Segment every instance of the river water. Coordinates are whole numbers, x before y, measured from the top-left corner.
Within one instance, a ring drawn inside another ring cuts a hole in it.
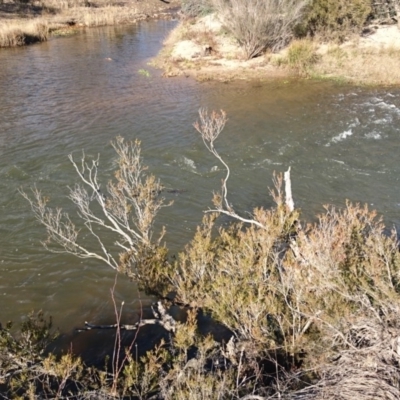
[[[233,170],[229,185],[230,198],[237,211],[244,213],[258,205],[268,207],[273,204],[267,190],[272,184],[272,171],[284,171],[291,165],[294,200],[306,219],[312,219],[327,203],[343,206],[346,199],[366,203],[383,215],[388,228],[400,225],[399,157],[400,115],[400,88],[359,88],[324,82],[285,80],[257,83],[199,83],[187,78],[162,79],[161,72],[148,67],[148,62],[159,50],[163,40],[176,23],[172,21],[142,22],[134,26],[91,29],[80,35],[55,40],[25,48],[0,51],[0,321],[11,319],[17,322],[30,311],[42,309],[54,317],[55,325],[66,332],[88,320],[99,323],[112,322],[114,313],[110,295],[115,275],[112,270],[96,261],[81,260],[67,255],[49,253],[39,244],[45,237],[44,230],[35,220],[26,202],[17,191],[35,185],[51,198],[51,204],[62,207],[75,215],[66,195],[77,179],[67,156],[71,152],[78,158],[83,150],[90,157],[100,153],[100,169],[105,183],[112,173],[114,154],[109,142],[118,135],[142,141],[144,159],[152,172],[160,177],[165,186],[183,191],[165,196],[175,203],[161,212],[159,224],[167,227],[166,241],[172,253],[178,252],[191,237],[205,210],[211,205],[212,191],[218,189],[223,175],[221,165],[207,152],[192,126],[200,106],[226,110],[230,120],[216,145]],[[137,292],[135,285],[119,276],[115,294],[117,302],[125,300],[123,318],[125,323],[137,320],[141,306],[146,307],[151,299]]]

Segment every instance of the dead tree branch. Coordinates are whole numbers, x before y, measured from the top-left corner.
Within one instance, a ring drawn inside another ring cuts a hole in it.
[[[81,230],[72,221],[69,215],[60,208],[54,209],[47,206],[48,200],[36,187],[31,189],[33,195],[28,195],[23,189],[19,190],[23,197],[29,202],[37,220],[45,226],[48,237],[42,244],[49,250],[56,253],[69,253],[81,258],[93,258],[104,262],[112,268],[118,271],[122,261],[125,265],[137,262],[138,250],[159,244],[164,233],[163,229],[154,244],[152,238],[154,220],[161,208],[168,205],[160,195],[162,191],[162,187],[159,181],[153,176],[146,173],[147,168],[142,164],[140,141],[126,143],[123,138],[119,137],[112,144],[117,156],[118,167],[114,175],[114,179],[109,181],[104,192],[99,181],[99,157],[88,162],[84,152],[79,164],[70,154],[69,158],[80,179],[81,183],[70,189],[69,197],[78,209],[78,214],[86,230],[97,243],[97,250],[92,250],[85,246],[78,236]],[[102,238],[98,235],[99,230],[112,232],[116,237],[115,246],[121,250],[118,254],[107,247]]]
[[[135,330],[146,325],[157,325],[161,326],[169,332],[174,333],[176,330],[177,321],[170,315],[163,305],[161,301],[158,301],[152,308],[153,314],[155,318],[151,319],[142,319],[136,323],[132,325],[128,324],[120,324],[100,325],[92,324],[86,321],[85,322],[85,327],[76,329],[79,332],[95,329],[117,329],[130,331],[131,330]]]
[[[227,183],[230,176],[230,168],[220,155],[214,145],[214,143],[226,125],[227,119],[225,111],[221,110],[219,113],[213,110],[210,114],[206,108],[199,108],[199,120],[193,124],[194,127],[201,135],[203,142],[208,150],[222,163],[226,170],[226,177],[222,180],[221,193],[219,194],[215,194],[213,200],[216,208],[205,211],[208,212],[216,212],[227,215],[239,221],[257,226],[262,229],[266,229],[265,225],[255,219],[245,218],[237,214],[228,200],[228,192]],[[291,213],[294,209],[294,205],[291,188],[290,168],[284,174],[286,198],[285,200],[287,209]]]

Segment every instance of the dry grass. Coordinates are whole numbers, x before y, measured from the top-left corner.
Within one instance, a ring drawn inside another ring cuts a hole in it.
[[[114,25],[119,23],[124,16],[124,13],[122,12],[120,7],[107,6],[107,7],[96,9],[98,8],[89,8],[81,9],[81,8],[69,10],[68,14],[77,24],[82,25],[88,27],[97,26],[101,26]]]
[[[183,23],[182,28],[180,31],[180,40],[190,40],[199,45],[205,45],[210,46],[214,51],[218,45],[216,36],[213,30],[204,25],[198,26],[194,25],[194,26],[189,23]]]
[[[357,398],[363,400],[394,400],[399,398],[399,380],[398,367],[400,360],[399,342],[400,334],[400,328],[396,318],[390,322],[394,325],[389,328],[370,320],[361,321],[349,330],[347,338],[352,347],[342,352],[337,359],[324,367],[321,372],[321,380],[314,386],[305,388],[293,396],[293,400],[305,399],[310,400],[349,400]]]
[[[311,40],[307,39],[302,39],[298,40],[294,40],[285,51],[285,55],[282,57],[278,57],[273,61],[280,65],[287,66],[290,70],[294,71],[297,75],[302,76],[309,76],[311,73],[314,66],[318,61],[319,57],[316,51],[316,46]]]
[[[95,1],[83,0],[41,0],[39,4],[43,7],[49,9],[56,9],[63,10],[80,7],[90,8],[91,7],[98,8],[112,6],[117,2],[114,0],[99,0]]]
[[[380,48],[365,48],[354,45],[349,46],[331,46],[321,55],[319,60],[313,69],[314,73],[318,76],[339,77],[351,82],[363,84],[376,84],[395,85],[400,83],[400,54],[399,49],[394,47]]]
[[[34,20],[31,20],[27,22],[17,21],[4,22],[0,27],[0,47],[11,47],[20,46],[37,42],[42,42],[47,40],[49,33],[49,27],[47,22],[42,19],[38,19]]]
[[[0,47],[8,47],[24,45],[37,41],[43,41],[47,39],[49,32],[62,30],[63,34],[75,31],[70,29],[71,26],[80,27],[102,26],[131,23],[152,16],[156,17],[168,13],[168,10],[179,5],[179,0],[174,0],[164,3],[158,0],[149,0],[139,2],[135,0],[128,0],[123,2],[116,0],[43,0],[39,1],[25,0],[8,0],[4,2],[0,0]]]

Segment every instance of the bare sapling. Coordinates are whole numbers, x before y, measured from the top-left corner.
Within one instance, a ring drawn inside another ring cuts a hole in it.
[[[226,170],[226,175],[222,182],[221,193],[214,195],[213,201],[216,208],[206,212],[215,212],[224,214],[244,223],[249,223],[263,229],[267,226],[255,218],[251,219],[243,217],[237,214],[228,200],[228,192],[227,183],[230,176],[230,168],[220,155],[214,145],[214,143],[224,128],[227,121],[226,112],[221,109],[219,113],[213,110],[210,114],[206,108],[199,108],[199,120],[193,125],[197,131],[201,134],[202,139],[207,149],[222,163]],[[294,211],[294,205],[291,188],[290,167],[284,175],[286,198],[286,210],[290,212]],[[281,196],[280,189],[282,185],[281,178],[274,178],[275,187],[278,192],[276,196],[272,193],[275,201],[279,203]]]
[[[308,1],[300,0],[212,0],[214,6],[217,10],[223,21],[226,27],[232,34],[243,49],[246,57],[248,59],[258,56],[267,49],[277,51],[284,47],[292,39],[294,27],[302,20]]]
[[[21,189],[21,194],[29,202],[37,220],[46,227],[47,238],[43,243],[44,247],[52,252],[59,253],[68,253],[84,259],[92,258],[102,261],[115,270],[125,270],[129,268],[131,277],[138,277],[135,266],[140,260],[139,254],[155,248],[159,245],[164,233],[163,228],[157,239],[153,240],[153,228],[155,219],[161,208],[168,205],[161,196],[162,184],[152,175],[147,173],[147,167],[142,164],[140,141],[125,142],[123,138],[117,137],[115,141],[111,143],[118,156],[117,161],[118,166],[113,179],[108,182],[104,191],[99,180],[99,157],[88,161],[84,153],[79,163],[69,154],[69,158],[81,182],[70,189],[69,198],[75,205],[84,228],[78,229],[68,214],[60,208],[53,209],[47,206],[49,198],[42,195],[41,191],[36,188],[32,188],[32,196]],[[90,234],[97,244],[96,251],[88,247],[80,236],[81,229]],[[107,231],[112,233],[116,239],[112,248],[106,244],[98,231]]]

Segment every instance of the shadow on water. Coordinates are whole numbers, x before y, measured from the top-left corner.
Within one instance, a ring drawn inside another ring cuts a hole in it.
[[[95,366],[99,368],[104,368],[107,361],[107,368],[112,369],[113,358],[118,350],[116,343],[117,330],[115,328],[105,329],[95,329],[79,331],[80,327],[67,334],[62,334],[49,346],[47,350],[53,353],[61,355],[70,352],[80,357],[89,366]],[[138,359],[154,348],[163,339],[167,345],[170,341],[170,333],[161,326],[157,325],[145,325],[136,330],[120,330],[119,360],[123,360],[125,356],[125,351],[129,348],[131,354]],[[232,332],[222,325],[217,323],[209,316],[199,312],[198,319],[198,333],[205,336],[210,335],[216,341],[221,343],[226,342],[231,338]],[[186,309],[176,306],[172,306],[169,310],[169,314],[176,320],[180,322],[186,322]],[[147,308],[142,311],[141,319],[154,318],[150,308]],[[132,318],[129,324],[133,324],[139,321],[141,316],[137,315],[136,318]],[[112,323],[108,320],[105,325]],[[121,321],[122,324],[126,324],[126,321]]]

